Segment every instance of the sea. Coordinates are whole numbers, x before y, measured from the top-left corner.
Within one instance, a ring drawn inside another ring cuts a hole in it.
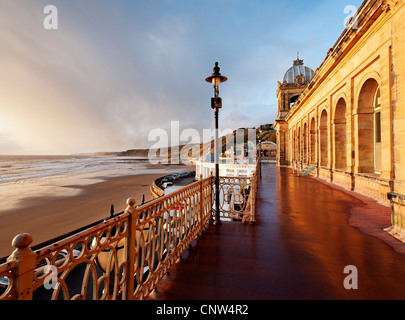
[[[73,196],[77,194],[81,191],[80,186],[92,184],[100,182],[112,177],[116,177],[129,175],[162,173],[164,174],[173,172],[173,168],[162,168],[162,165],[155,169],[150,163],[148,158],[134,157],[103,156],[87,155],[70,155],[68,156],[0,156],[0,214],[12,209],[16,209],[22,202],[25,198],[47,196]]]

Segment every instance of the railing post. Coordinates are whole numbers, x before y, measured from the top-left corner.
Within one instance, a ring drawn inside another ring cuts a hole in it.
[[[214,221],[213,210],[214,198],[214,187],[213,185],[215,181],[214,178],[212,170],[210,173],[210,195],[210,208],[211,212],[210,223],[213,223]]]
[[[251,180],[251,185],[252,183],[251,190],[252,190],[251,195],[251,212],[252,220],[255,224],[256,220],[256,202],[258,183],[258,177],[256,172],[253,176],[253,180]]]
[[[130,213],[129,218],[127,246],[127,268],[128,272],[127,277],[127,284],[126,289],[127,287],[126,298],[127,300],[131,300],[134,295],[134,275],[135,253],[135,241],[136,229],[134,225],[136,223],[135,219],[136,215],[134,213],[135,209],[136,199],[130,198],[126,201],[127,207],[124,213]]]
[[[17,262],[18,265],[16,273],[16,291],[18,300],[32,300],[33,294],[33,288],[34,270],[36,266],[36,255],[29,246],[33,241],[32,236],[26,233],[18,235],[13,239],[12,244],[16,249],[14,251],[8,258],[7,261],[10,262],[12,261]]]
[[[204,222],[203,224],[204,218],[204,193],[203,180],[203,176],[204,175],[200,174],[200,180],[199,178],[200,188],[200,206],[199,215],[198,220],[199,218],[200,229],[199,234],[201,237],[203,230],[204,232]]]

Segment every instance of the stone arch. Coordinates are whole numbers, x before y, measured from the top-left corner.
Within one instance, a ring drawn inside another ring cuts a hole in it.
[[[289,109],[291,109],[291,108],[295,103],[300,96],[300,94],[292,94],[289,98],[289,103],[288,101]]]
[[[298,129],[297,138],[297,147],[298,155],[297,159],[300,163],[302,160],[302,137],[301,128],[299,125]]]
[[[346,169],[347,165],[347,152],[346,148],[347,144],[346,123],[346,101],[342,96],[338,101],[335,107],[334,111],[334,148],[335,164],[335,168],[340,169]]]
[[[376,94],[379,93],[379,83],[373,76],[364,81],[360,88],[357,101],[357,133],[356,131],[357,143],[358,171],[362,173],[375,173],[378,169],[376,163],[381,160],[381,150],[377,150],[378,144],[376,141],[376,130],[381,127],[381,119],[376,111]]]
[[[304,164],[308,164],[309,160],[308,153],[308,127],[306,121],[303,126],[303,160]]]
[[[319,134],[320,156],[320,165],[325,167],[328,166],[329,159],[328,152],[329,139],[328,128],[328,113],[326,109],[323,109],[320,116],[319,123]]]
[[[378,84],[382,83],[381,82],[380,74],[378,72],[374,71],[370,71],[365,74],[358,83],[359,84],[355,87],[360,89],[355,93],[355,99],[354,104],[355,109],[359,110],[364,110],[364,104],[362,101],[361,97],[362,91],[367,82],[373,81],[373,80]]]
[[[309,146],[309,152],[310,156],[309,157],[309,161],[311,164],[315,164],[316,162],[316,121],[315,117],[311,117],[313,118],[310,121],[310,128],[309,141],[310,139]]]
[[[292,160],[295,161],[296,159],[296,152],[297,154],[296,147],[296,130],[294,127],[292,137]]]

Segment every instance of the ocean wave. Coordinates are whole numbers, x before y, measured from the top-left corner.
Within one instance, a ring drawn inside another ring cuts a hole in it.
[[[134,165],[146,163],[146,159],[127,159],[111,157],[74,157],[70,156],[66,157],[33,157],[21,156],[23,157],[4,158],[0,158],[0,166],[1,170],[0,179],[0,184],[9,183],[18,183],[18,182],[55,176],[68,175],[92,171],[103,170],[115,170],[128,169],[129,165],[134,170]]]

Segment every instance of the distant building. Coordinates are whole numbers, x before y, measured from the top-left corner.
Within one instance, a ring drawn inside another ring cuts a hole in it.
[[[264,161],[276,161],[277,159],[277,144],[273,143],[275,142],[267,141],[263,141],[262,143],[261,141],[261,146],[259,145],[257,149],[259,156],[260,156],[259,152],[260,153],[261,152],[261,160]]]
[[[287,70],[284,76],[282,83],[278,82],[277,98],[278,100],[278,119],[282,120],[287,116],[292,106],[297,100],[308,84],[312,79],[314,75],[314,70],[309,67],[304,65],[304,61],[299,59],[299,57],[296,58],[298,59],[293,61],[293,66]]]
[[[248,158],[242,160],[241,158],[237,159],[236,155],[230,149],[226,153],[228,157],[227,158],[223,157],[220,159],[219,168],[219,172],[221,177],[251,177],[256,170],[256,161],[252,161]],[[201,174],[203,179],[207,178],[212,175],[215,175],[215,156],[211,153],[209,153],[196,162],[196,179],[198,180]]]

